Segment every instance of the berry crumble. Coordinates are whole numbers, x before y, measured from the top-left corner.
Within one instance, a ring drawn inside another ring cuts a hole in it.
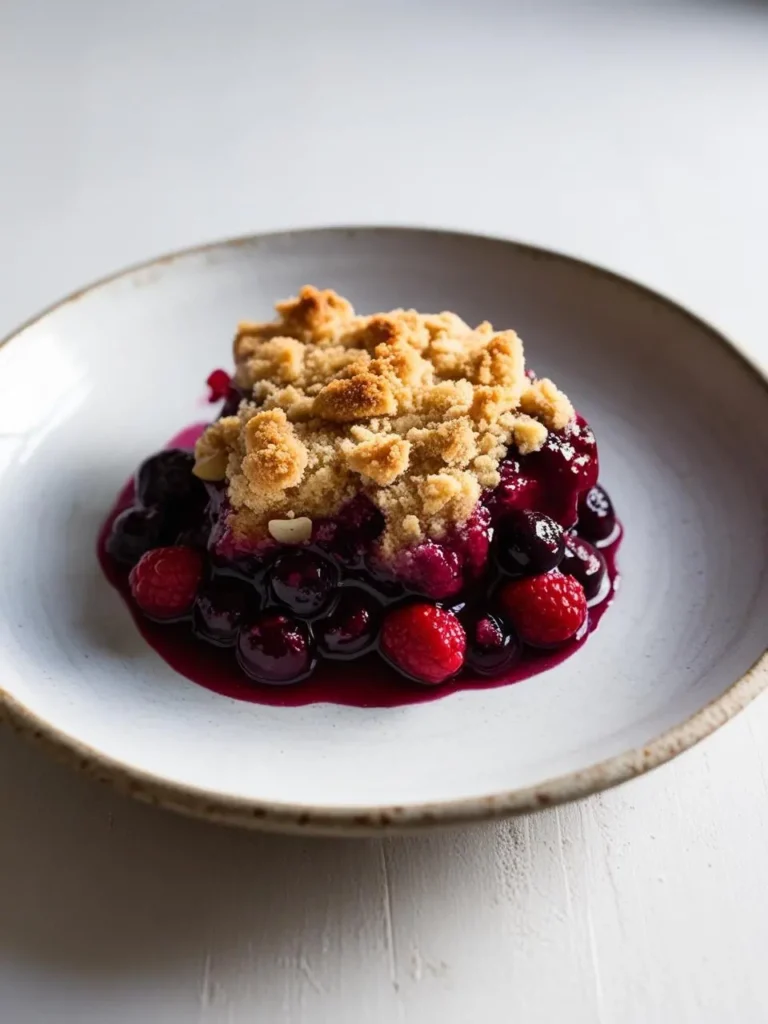
[[[234,341],[234,373],[216,369],[207,380],[210,401],[223,403],[219,417],[199,432],[193,450],[179,444],[145,460],[126,499],[118,504],[102,534],[102,562],[140,619],[183,635],[187,644],[213,647],[256,693],[273,686],[306,688],[351,663],[363,677],[375,662],[377,677],[402,692],[412,683],[444,693],[454,687],[513,681],[577,649],[613,595],[616,579],[613,557],[621,532],[609,497],[598,483],[598,451],[592,430],[557,385],[525,368],[523,342],[513,330],[495,330],[487,321],[473,328],[453,313],[423,314],[408,309],[362,317],[337,293],[306,286],[297,297],[278,304],[275,321],[239,324]],[[348,687],[355,688],[355,673],[347,669]]]

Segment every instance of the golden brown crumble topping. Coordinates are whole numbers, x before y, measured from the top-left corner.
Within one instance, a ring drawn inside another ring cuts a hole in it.
[[[466,521],[483,490],[499,483],[498,464],[513,443],[523,455],[541,449],[549,430],[562,429],[575,414],[571,402],[549,379],[528,382],[521,339],[511,330],[496,332],[487,321],[473,329],[453,313],[421,314],[411,309],[358,317],[349,302],[332,291],[305,286],[297,297],[278,304],[276,322],[240,324],[234,342],[235,382],[249,397],[241,403],[238,413],[211,424],[197,443],[195,473],[204,480],[226,480],[233,511],[230,524],[237,537],[258,540],[274,533],[276,522],[301,517],[312,519],[333,515],[343,503],[363,489],[384,514],[386,525],[383,542],[384,552],[443,534],[450,525]]]

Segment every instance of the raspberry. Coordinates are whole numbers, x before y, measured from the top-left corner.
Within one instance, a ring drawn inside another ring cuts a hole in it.
[[[401,673],[419,682],[431,685],[442,683],[458,673],[463,666],[466,646],[466,636],[463,628],[456,617],[450,612],[426,603],[417,603],[400,607],[390,612],[385,619],[381,632],[380,645],[382,653]]]
[[[463,525],[455,529],[451,538],[451,544],[458,552],[463,562],[465,575],[472,580],[480,577],[487,564],[491,537],[491,516],[489,511],[484,505],[477,505],[470,517]]]
[[[206,383],[209,390],[208,401],[214,403],[226,399],[229,395],[232,382],[228,373],[222,369],[215,369],[208,377]]]
[[[575,636],[585,621],[587,613],[587,602],[582,585],[574,578],[555,571],[510,582],[501,588],[498,600],[503,611],[512,623],[523,641],[534,646],[549,647],[560,645]]]
[[[174,546],[157,548],[146,553],[131,571],[129,578],[131,592],[140,609],[150,618],[167,621],[180,618],[191,611],[202,578],[203,568],[203,556],[196,550],[188,547]]]
[[[395,567],[396,577],[408,588],[436,600],[455,595],[461,590],[463,582],[460,558],[457,553],[444,545],[433,541],[426,541],[404,551],[399,558]]]

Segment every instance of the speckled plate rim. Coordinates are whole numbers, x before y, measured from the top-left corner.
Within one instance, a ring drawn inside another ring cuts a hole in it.
[[[0,684],[0,720],[88,775],[146,803],[213,822],[254,829],[309,834],[360,836],[464,824],[530,812],[578,799],[615,786],[653,770],[703,740],[749,704],[768,684],[768,649],[747,672],[696,713],[648,743],[582,769],[547,780],[537,785],[479,797],[372,809],[366,806],[320,807],[239,798],[167,780],[119,762],[51,725],[17,700]],[[181,249],[110,274],[52,304],[0,340],[0,348],[63,307],[111,283],[201,252],[255,244],[263,240],[330,232],[339,234],[415,232],[494,242],[534,258],[569,264],[635,291],[643,298],[663,305],[692,322],[753,374],[768,395],[768,376],[732,341],[711,325],[660,292],[581,258],[500,237],[430,227],[362,226],[318,227],[252,234]]]

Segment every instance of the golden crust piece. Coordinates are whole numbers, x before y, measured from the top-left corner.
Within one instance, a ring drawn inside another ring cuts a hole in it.
[[[390,385],[384,377],[368,372],[361,372],[351,377],[330,381],[319,393],[314,401],[313,412],[316,417],[334,423],[349,423],[381,416],[392,416],[397,408]]]
[[[383,435],[361,443],[349,449],[347,456],[347,465],[354,471],[383,487],[388,486],[407,470],[411,446],[410,442],[395,435]]]
[[[552,430],[562,429],[575,415],[574,409],[570,401],[564,393],[558,389],[554,383],[547,378],[543,378],[531,384],[521,396],[520,406],[523,412],[533,417],[540,419],[544,426]]]
[[[257,413],[246,421],[243,431],[245,454],[242,460],[242,471],[253,490],[274,491],[281,492],[298,484],[301,480],[308,461],[307,449],[298,439],[283,410],[275,409]]]
[[[531,385],[525,374],[523,343],[513,330],[495,332],[487,321],[473,329],[454,313],[422,314],[409,309],[358,317],[349,302],[332,291],[305,286],[296,298],[277,304],[278,320],[263,323],[241,322],[234,343],[236,383],[247,395],[237,415],[212,424],[197,443],[195,473],[204,480],[227,480],[234,534],[257,541],[270,535],[269,522],[331,515],[356,493],[364,490],[384,514],[386,526],[382,542],[385,553],[433,536],[469,518],[482,490],[499,483],[498,465],[511,444],[525,455],[542,448],[549,429],[561,429],[574,415],[570,401],[546,378]]]

